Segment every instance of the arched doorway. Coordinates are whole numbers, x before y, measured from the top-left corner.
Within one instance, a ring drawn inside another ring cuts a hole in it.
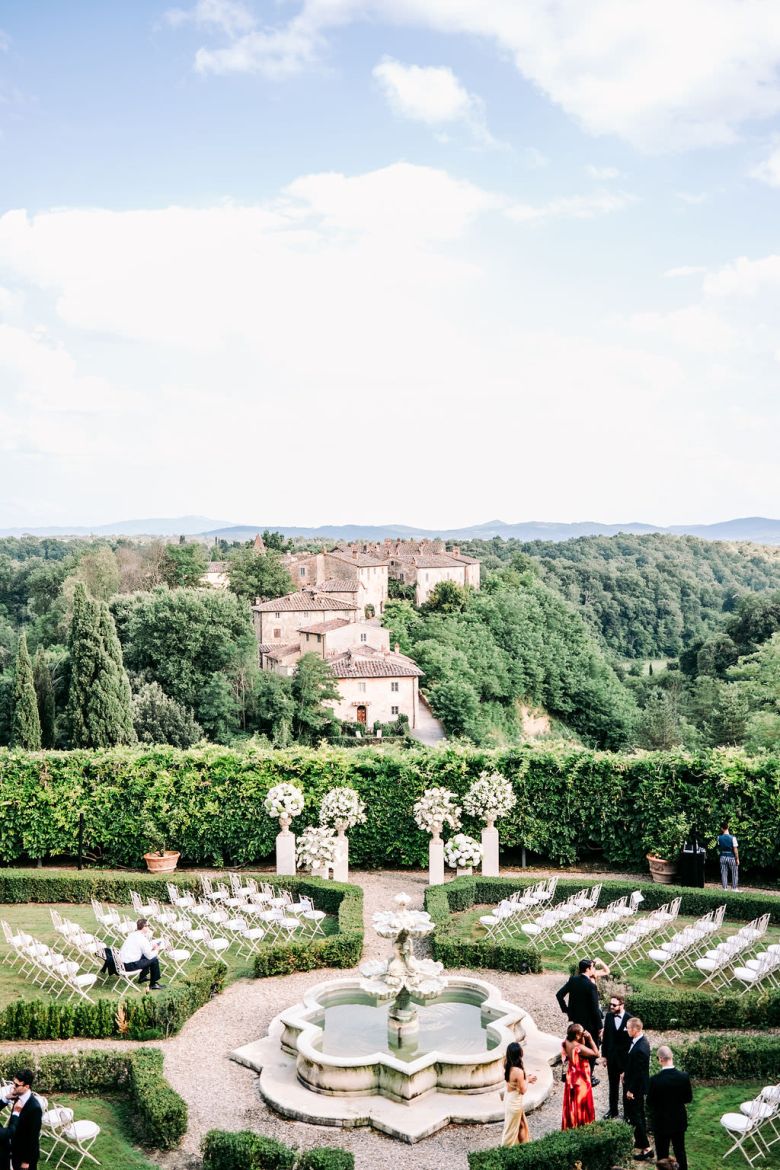
[[[359,705],[357,708],[357,722],[364,725],[367,723],[367,709],[365,705]]]

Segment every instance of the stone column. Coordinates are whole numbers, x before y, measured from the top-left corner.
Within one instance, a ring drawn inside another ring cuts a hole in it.
[[[499,835],[494,823],[495,817],[486,817],[487,823],[481,834],[482,852],[481,872],[483,876],[492,877],[499,875]]]
[[[333,865],[333,877],[337,882],[349,882],[349,849],[348,840],[345,831],[347,826],[345,821],[338,821],[336,825],[337,835],[335,857]]]
[[[434,825],[429,846],[429,885],[444,884],[444,844],[440,837],[441,825]]]
[[[285,815],[279,816],[280,831],[276,838],[276,871],[278,875],[294,875],[296,871],[296,841],[295,836],[290,830],[291,817]]]

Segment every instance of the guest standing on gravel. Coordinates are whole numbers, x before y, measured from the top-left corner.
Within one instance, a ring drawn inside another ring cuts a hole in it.
[[[505,1117],[501,1145],[507,1147],[527,1143],[530,1139],[529,1129],[524,1110],[524,1098],[528,1085],[535,1083],[537,1079],[535,1075],[528,1076],[525,1071],[523,1060],[523,1052],[519,1043],[513,1042],[508,1045],[505,1057],[504,1070],[506,1085],[504,1098],[505,1102]]]
[[[738,877],[739,861],[738,842],[736,837],[731,834],[728,821],[722,824],[720,833],[717,839],[717,843],[720,863],[722,889],[729,889],[729,881],[734,892],[738,889]]]

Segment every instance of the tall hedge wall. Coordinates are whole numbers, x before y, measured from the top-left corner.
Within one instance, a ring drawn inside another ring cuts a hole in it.
[[[412,804],[427,785],[444,785],[462,794],[482,769],[497,769],[511,779],[519,799],[513,813],[501,823],[501,840],[507,848],[523,844],[556,864],[572,864],[596,843],[609,866],[644,866],[644,854],[670,816],[681,816],[713,836],[723,815],[730,816],[744,868],[777,866],[777,825],[780,821],[780,758],[769,756],[751,758],[736,750],[716,750],[694,755],[678,752],[626,756],[574,748],[522,747],[500,752],[453,746],[441,750],[345,749],[234,750],[218,747],[181,750],[162,748],[121,748],[108,751],[39,752],[0,751],[0,863],[76,855],[79,811],[85,814],[84,848],[109,864],[137,866],[156,826],[191,864],[244,864],[271,857],[277,826],[262,810],[262,801],[271,785],[286,779],[302,786],[307,807],[293,825],[294,830],[314,822],[322,795],[336,783],[350,783],[366,798],[369,816],[350,836],[351,861],[358,866],[426,864],[427,837],[414,826]],[[465,829],[479,828],[466,818]]]

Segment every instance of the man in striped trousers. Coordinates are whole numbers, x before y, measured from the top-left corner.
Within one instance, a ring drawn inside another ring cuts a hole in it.
[[[738,887],[738,877],[739,859],[737,839],[730,832],[729,825],[726,821],[722,826],[717,840],[720,863],[722,888],[728,889],[730,885],[735,892]]]

